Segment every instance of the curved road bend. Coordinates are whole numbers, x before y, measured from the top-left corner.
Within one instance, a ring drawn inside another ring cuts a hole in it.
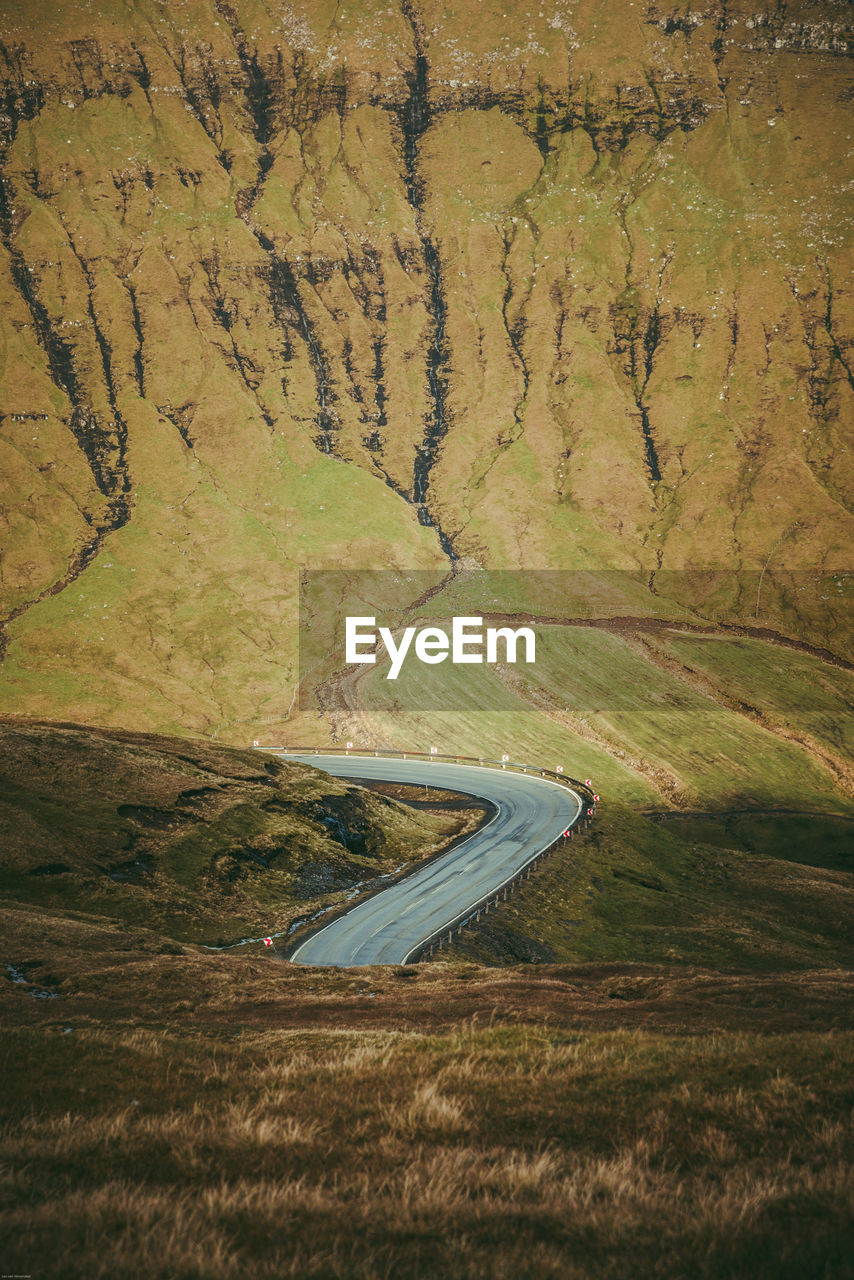
[[[300,964],[349,966],[403,963],[418,946],[507,882],[575,822],[581,813],[582,799],[567,787],[538,777],[476,766],[424,761],[288,754],[287,759],[296,759],[340,777],[358,781],[365,779],[434,786],[486,798],[499,810],[487,824],[456,847],[338,917],[297,947],[290,959]]]

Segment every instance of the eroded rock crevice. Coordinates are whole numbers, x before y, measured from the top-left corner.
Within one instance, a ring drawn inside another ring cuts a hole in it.
[[[337,421],[332,407],[336,397],[328,361],[302,299],[293,269],[285,257],[278,253],[273,242],[248,219],[247,224],[268,256],[269,264],[266,274],[269,295],[274,315],[285,336],[284,358],[286,362],[290,359],[290,335],[296,328],[305,343],[315,378],[317,403],[315,444],[320,451],[328,455],[337,453],[336,443]],[[287,380],[283,377],[283,390],[288,393]]]
[[[207,303],[213,320],[226,336],[228,344],[219,346],[231,367],[236,369],[247,391],[256,404],[263,420],[271,430],[274,426],[274,419],[267,409],[259,392],[259,371],[250,355],[240,349],[235,332],[235,326],[239,316],[238,304],[236,299],[226,295],[221,282],[221,263],[217,253],[199,260],[207,285]]]
[[[256,223],[252,212],[275,160],[271,145],[276,135],[276,93],[272,79],[261,66],[258,50],[251,47],[235,10],[223,0],[217,0],[217,10],[229,26],[243,77],[243,95],[253,137],[258,146],[256,178],[252,187],[238,192],[234,209],[267,255],[269,266],[263,273],[274,316],[285,337],[281,352],[282,363],[287,365],[292,357],[292,332],[297,330],[305,343],[315,379],[317,403],[315,446],[326,455],[338,454],[337,441],[338,422],[332,406],[336,399],[329,362],[301,295],[298,281],[291,265],[272,240]],[[264,420],[272,430],[276,421],[258,399],[255,379],[247,383],[246,357],[239,357],[233,338],[234,356],[243,379],[257,399]],[[288,397],[288,380],[283,372],[282,385],[284,395]],[[309,264],[306,283],[313,286],[312,270]]]
[[[633,300],[625,297],[612,310],[614,341],[613,352],[624,359],[624,368],[636,408],[635,416],[639,423],[643,444],[646,467],[651,483],[656,484],[663,478],[650,417],[650,407],[647,400],[647,389],[652,374],[655,354],[661,340],[661,320],[657,302],[648,314],[642,315]]]
[[[139,393],[141,397],[145,398],[145,385],[143,356],[144,336],[136,289],[133,285],[127,284],[128,294],[131,306],[132,323],[136,341],[136,348],[133,355],[134,370]]]
[[[213,146],[217,161],[227,173],[232,169],[233,158],[224,148],[224,127],[220,109],[222,102],[222,90],[219,73],[214,64],[211,50],[200,45],[194,47],[182,43],[175,52],[162,37],[159,41],[161,49],[172,64],[179,79],[184,98],[191,112]],[[139,72],[135,70],[134,78],[138,79]]]
[[[87,463],[96,490],[105,501],[93,511],[80,507],[80,514],[93,532],[72,553],[63,573],[34,596],[15,607],[0,621],[0,657],[6,648],[5,628],[39,602],[62,592],[96,558],[106,538],[129,522],[131,511],[131,486],[127,463],[127,425],[118,408],[112,370],[112,351],[97,321],[93,305],[91,275],[86,275],[89,292],[87,308],[99,354],[113,421],[108,423],[95,411],[86,394],[83,381],[76,368],[73,349],[60,332],[40,294],[37,275],[15,242],[14,196],[7,177],[0,174],[0,238],[8,254],[11,279],[28,312],[38,344],[44,353],[50,377],[70,410],[64,420]],[[69,236],[71,251],[78,257],[73,242]]]
[[[524,353],[523,344],[525,333],[525,319],[522,310],[515,320],[511,319],[510,312],[514,291],[509,266],[509,262],[513,241],[512,236],[505,230],[503,238],[504,252],[502,265],[505,287],[502,299],[502,318],[508,342],[522,376],[522,394],[513,407],[514,420],[521,431],[522,425],[522,411],[528,399],[530,383],[530,369]]]
[[[454,566],[457,560],[452,537],[441,525],[430,497],[430,478],[449,427],[449,414],[446,400],[448,353],[446,334],[447,308],[438,249],[426,228],[423,207],[423,183],[419,170],[418,156],[419,142],[431,119],[428,89],[428,66],[419,17],[409,0],[402,0],[401,10],[411,29],[415,52],[415,67],[407,76],[408,96],[397,115],[403,138],[405,185],[408,199],[413,211],[429,281],[429,310],[432,321],[432,333],[428,343],[426,371],[431,410],[420,444],[415,448],[411,500],[416,506],[419,523],[435,530],[442,549]]]
[[[834,359],[837,361],[844,373],[850,387],[854,392],[854,372],[849,352],[842,353],[841,341],[835,329],[833,314],[834,292],[832,277],[829,268],[826,267],[826,309],[824,317],[824,326]]]
[[[83,257],[69,229],[64,226],[67,242],[81,269],[87,288],[87,311],[100,358],[104,385],[113,420],[105,424],[91,409],[72,416],[72,428],[89,460],[98,487],[109,500],[111,514],[109,531],[114,531],[128,522],[131,511],[131,483],[127,460],[128,426],[118,402],[117,388],[113,368],[113,351],[97,315],[94,300],[95,282],[91,264]],[[75,404],[75,412],[82,407]]]

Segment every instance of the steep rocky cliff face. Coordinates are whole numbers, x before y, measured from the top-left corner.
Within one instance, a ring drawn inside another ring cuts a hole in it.
[[[854,402],[850,147],[854,83],[848,3],[672,3],[511,0],[262,3],[258,0],[95,0],[88,4],[0,3],[0,294],[2,301],[3,708],[127,723],[246,736],[246,726],[285,715],[293,686],[296,575],[300,567],[637,567],[844,568],[851,550],[852,464],[844,433]]]

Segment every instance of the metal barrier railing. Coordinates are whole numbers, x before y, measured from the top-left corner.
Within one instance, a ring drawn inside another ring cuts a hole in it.
[[[336,746],[310,747],[263,746],[255,741],[253,749],[297,756],[320,755],[361,756],[394,759],[422,759],[426,761],[441,761],[508,770],[530,775],[544,777],[562,784],[587,796],[589,802],[596,803],[596,797],[592,785],[588,780],[582,781],[561,772],[512,761],[470,756],[458,753],[403,751],[388,749],[373,749],[345,748]]]
[[[421,941],[404,957],[402,963],[408,963],[414,960],[431,956],[447,942],[449,946],[455,934],[459,935],[466,926],[479,921],[482,915],[488,914],[491,906],[497,906],[500,900],[506,901],[509,895],[523,880],[530,879],[531,874],[548,855],[574,837],[576,831],[589,827],[592,816],[585,816],[583,809],[564,834],[530,859],[526,864],[500,885],[474,904],[470,905],[453,920],[448,922]]]
[[[396,759],[416,759],[428,761],[441,761],[506,770],[532,776],[539,776],[563,785],[582,796],[582,803],[575,819],[558,838],[536,853],[521,867],[488,894],[468,906],[454,918],[422,940],[405,955],[401,963],[405,964],[433,954],[465,927],[489,912],[489,908],[508,896],[521,881],[530,878],[531,873],[548,855],[574,837],[575,831],[588,828],[594,815],[598,799],[589,780],[580,781],[562,773],[506,760],[497,761],[484,757],[472,757],[454,753],[426,752],[332,747],[300,748],[280,746],[262,746],[255,741],[254,749],[291,756],[330,755]],[[314,932],[320,932],[332,921],[327,921],[315,930],[311,930],[295,941],[294,946],[302,945]]]

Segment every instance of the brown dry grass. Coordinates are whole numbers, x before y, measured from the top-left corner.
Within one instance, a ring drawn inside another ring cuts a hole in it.
[[[52,917],[23,907],[3,911],[5,958],[25,973],[30,983],[0,983],[4,1031],[0,1044],[0,1225],[5,1269],[60,1279],[79,1276],[212,1280],[242,1277],[516,1277],[760,1277],[838,1276],[850,1239],[854,983],[846,971],[721,974],[685,966],[603,964],[485,968],[460,963],[352,970],[302,969],[265,952],[212,953],[101,919]]]
[[[153,1277],[351,1277],[685,1276],[712,1277],[842,1276],[852,1239],[851,1086],[854,1046],[850,1035],[766,1037],[729,1034],[688,1041],[637,1033],[582,1035],[524,1026],[426,1037],[391,1033],[253,1033],[231,1041],[156,1031],[20,1032],[4,1039],[4,1063],[10,1087],[2,1104],[4,1265],[40,1276]]]

